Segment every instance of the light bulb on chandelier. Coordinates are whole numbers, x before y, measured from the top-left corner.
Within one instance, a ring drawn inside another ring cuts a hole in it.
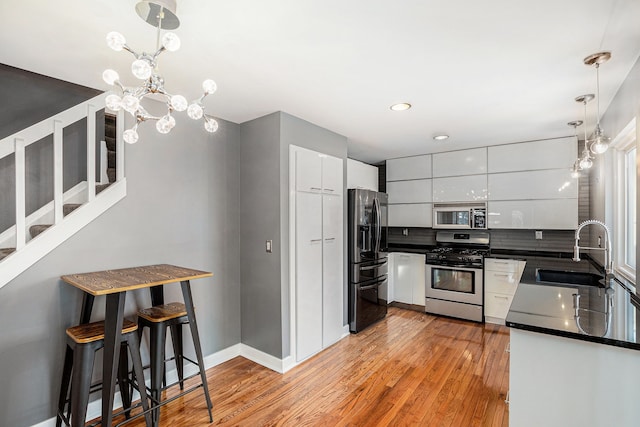
[[[179,37],[174,33],[168,32],[160,37],[162,29],[176,29],[179,25],[179,20],[175,14],[176,6],[175,0],[155,0],[151,1],[140,1],[136,6],[136,11],[141,18],[151,25],[157,28],[158,41],[156,51],[153,55],[145,53],[140,54],[132,50],[126,43],[125,37],[120,33],[113,31],[108,33],[106,37],[107,46],[116,51],[126,50],[136,57],[131,66],[131,72],[137,78],[143,81],[141,86],[135,87],[126,87],[121,84],[119,74],[114,70],[108,69],[103,72],[103,81],[119,90],[119,94],[111,93],[105,99],[106,107],[113,111],[126,110],[136,119],[135,126],[123,132],[123,137],[126,142],[132,144],[138,141],[139,137],[137,130],[140,123],[149,120],[156,120],[156,130],[163,134],[169,133],[176,125],[176,119],[172,116],[173,111],[181,112],[186,110],[189,117],[194,120],[204,119],[204,127],[207,132],[214,133],[218,128],[218,122],[211,116],[204,112],[203,101],[206,96],[214,93],[217,89],[216,83],[209,78],[202,83],[203,95],[190,103],[184,96],[176,94],[172,95],[164,88],[164,79],[158,72],[157,57],[166,50],[172,52],[178,50],[181,44]],[[146,111],[141,104],[144,98],[151,94],[159,95],[166,100],[167,113],[161,116],[153,116]]]

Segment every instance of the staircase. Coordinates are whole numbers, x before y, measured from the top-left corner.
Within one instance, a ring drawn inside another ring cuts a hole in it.
[[[15,162],[15,224],[0,234],[0,288],[120,200],[126,195],[126,181],[124,177],[124,144],[118,135],[122,135],[123,117],[104,114],[104,140],[96,135],[96,114],[104,108],[104,94],[89,100],[6,138],[0,140],[0,159],[13,154]],[[27,198],[26,171],[27,145],[53,137],[53,159],[54,167],[53,178],[54,196],[52,201],[27,216],[25,207]],[[86,120],[86,179],[63,193],[63,146],[64,128],[81,120]]]

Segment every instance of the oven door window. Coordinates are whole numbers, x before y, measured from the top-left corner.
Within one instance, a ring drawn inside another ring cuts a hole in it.
[[[434,289],[471,294],[475,294],[475,271],[459,270],[448,268],[441,268],[433,266],[431,270],[431,287]]]
[[[438,225],[459,225],[470,226],[470,211],[438,211],[436,220]]]

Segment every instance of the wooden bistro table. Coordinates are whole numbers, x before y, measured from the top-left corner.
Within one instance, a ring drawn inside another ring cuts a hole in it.
[[[200,372],[203,387],[208,407],[212,408],[206,377],[189,280],[213,276],[211,272],[202,271],[165,264],[153,265],[60,276],[63,281],[84,291],[80,323],[89,323],[95,296],[106,295],[104,353],[103,359],[102,416],[101,426],[111,426],[114,395],[117,372],[120,336],[124,313],[126,291],[146,288],[151,288],[152,300],[162,301],[162,285],[171,283],[180,282]],[[73,425],[84,425],[84,421],[74,420]]]

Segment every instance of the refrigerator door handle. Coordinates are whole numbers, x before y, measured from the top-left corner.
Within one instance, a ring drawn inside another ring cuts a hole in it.
[[[388,262],[389,261],[384,261],[384,262],[376,264],[369,266],[360,267],[359,269],[360,271],[364,271],[376,269],[381,267],[387,264]]]
[[[388,279],[385,278],[385,279],[376,283],[371,285],[357,287],[359,291],[363,291],[373,289],[378,287],[382,285],[387,282]]]
[[[380,251],[381,229],[381,217],[380,206],[378,198],[374,198],[373,203],[373,209],[375,213],[375,233],[373,237],[374,239],[374,252],[378,253]]]

